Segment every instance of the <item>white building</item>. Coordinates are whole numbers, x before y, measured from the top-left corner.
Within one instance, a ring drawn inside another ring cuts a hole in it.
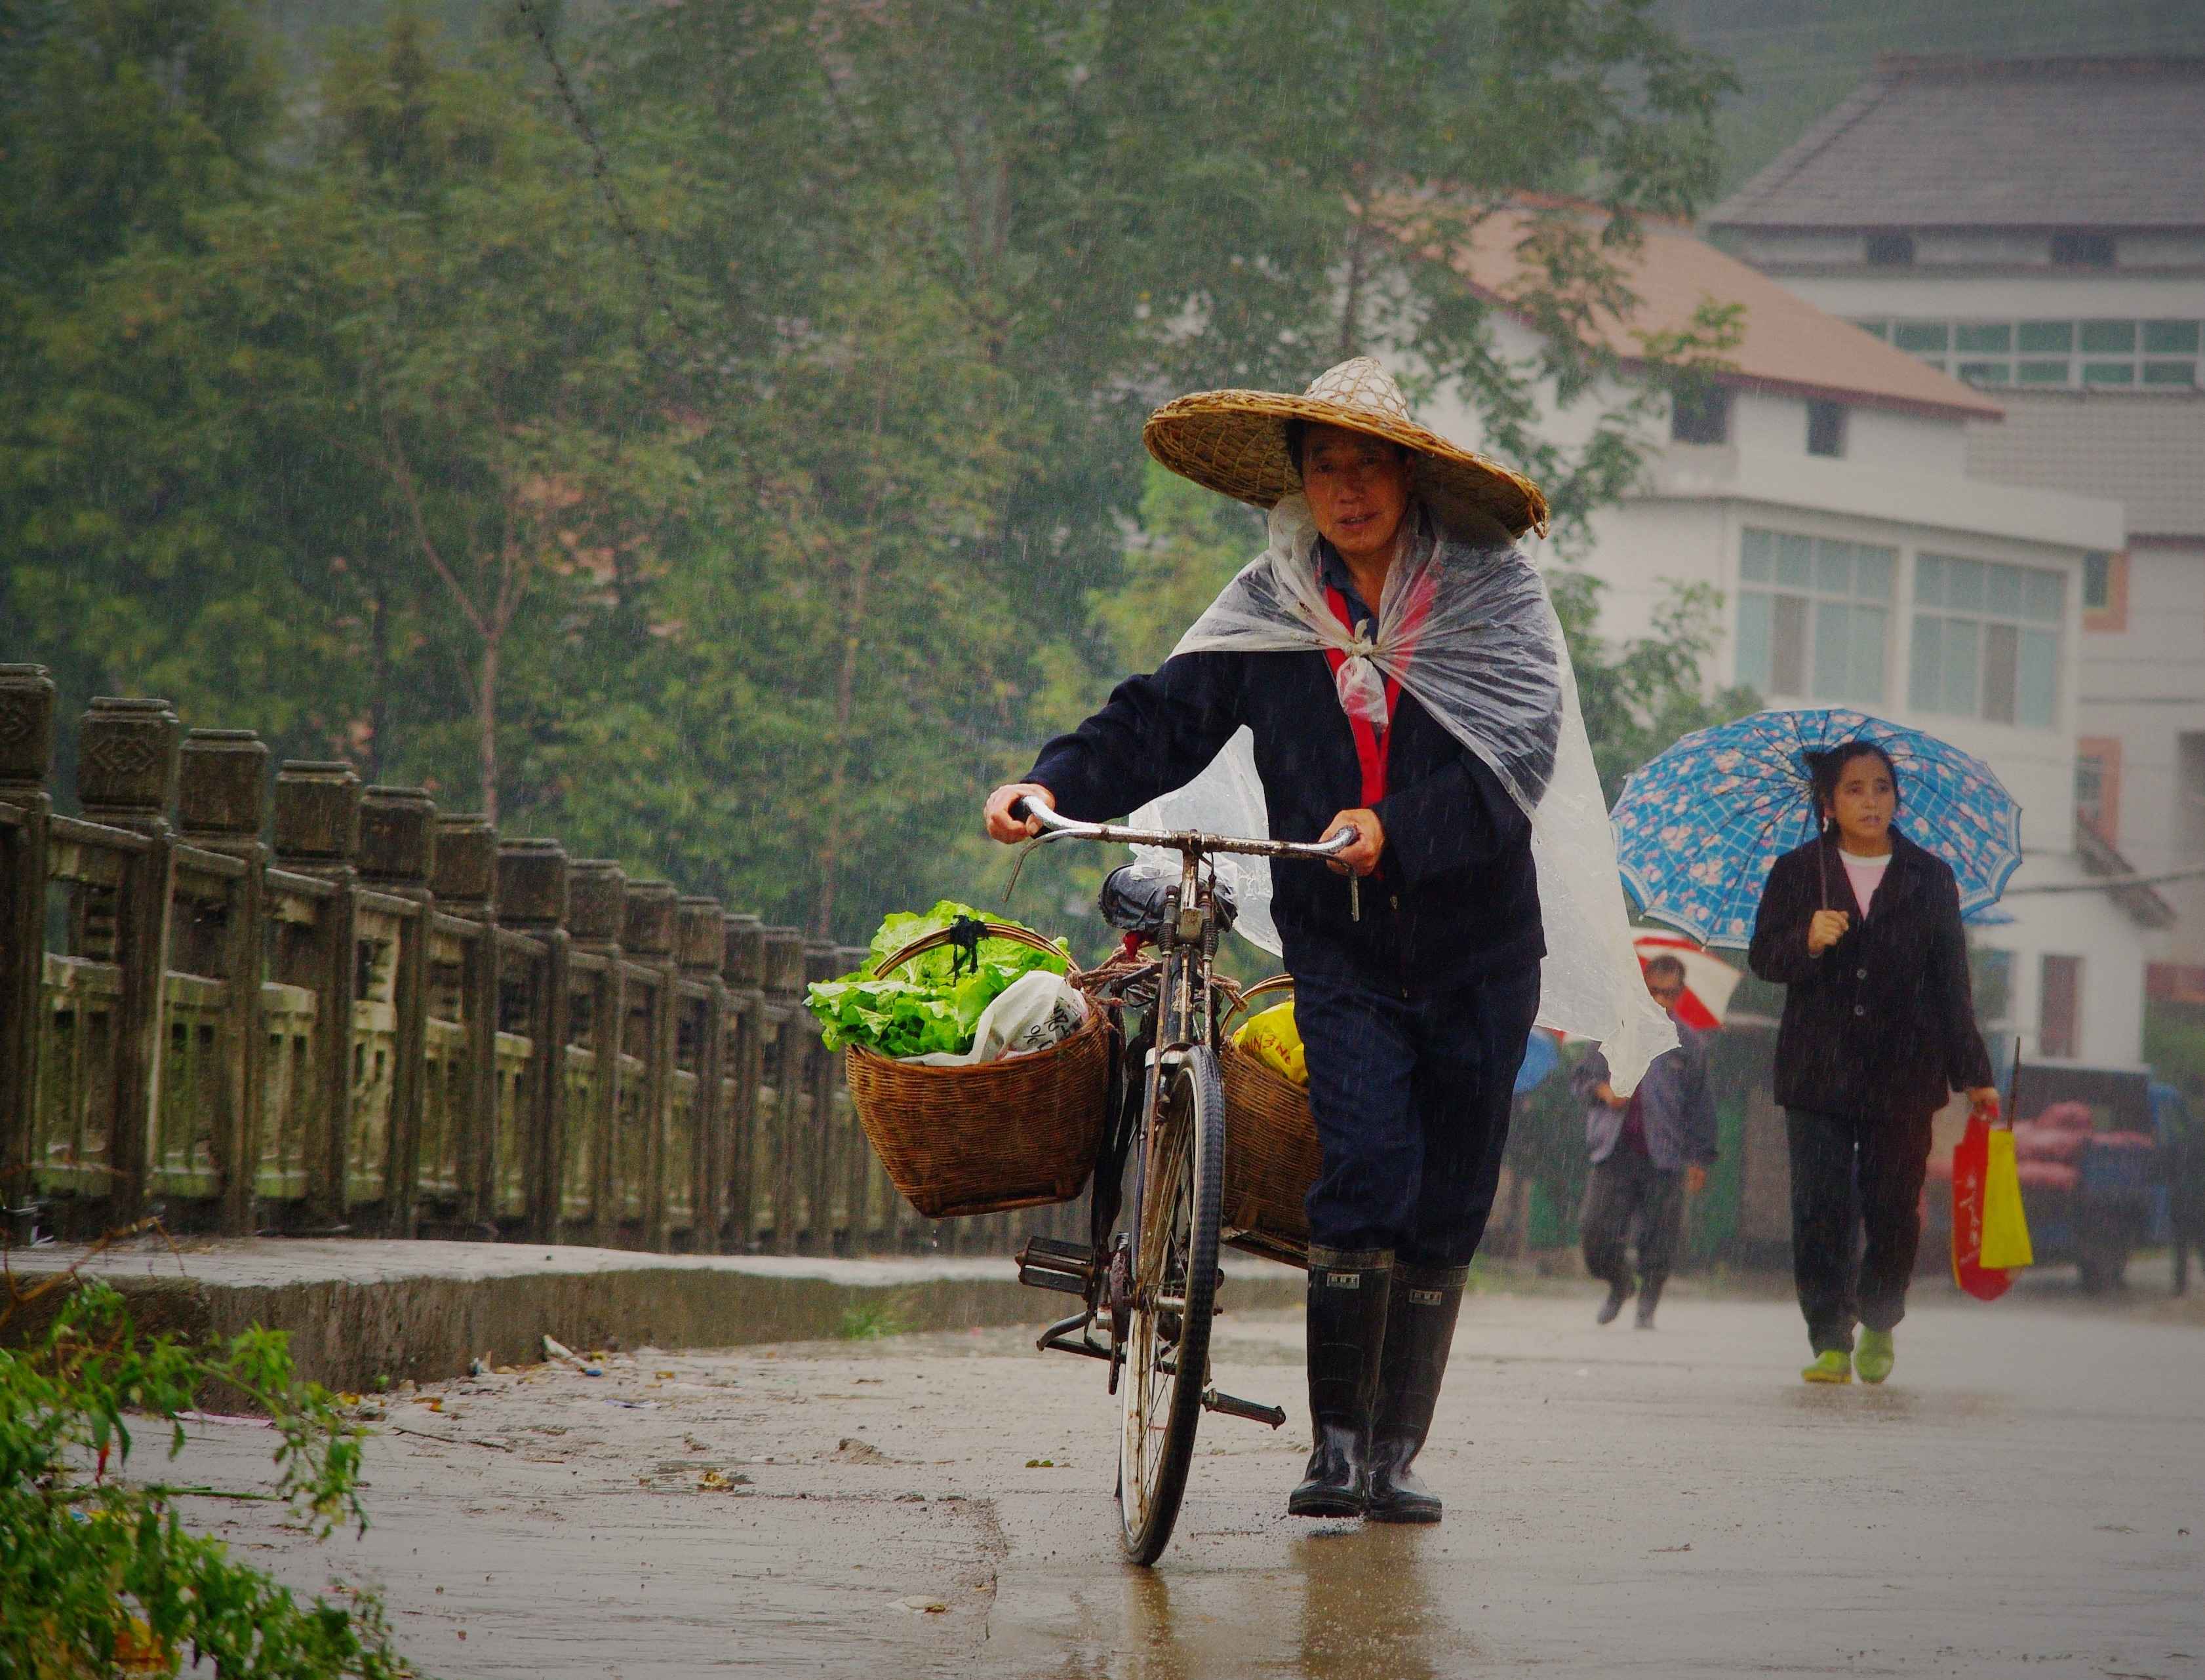
[[[2119,545],[2120,505],[2058,490],[1988,484],[1968,476],[1968,424],[1999,419],[1996,401],[1820,310],[1679,228],[1654,226],[1631,270],[1638,304],[1628,319],[1598,322],[1629,373],[1640,333],[1680,329],[1703,301],[1743,305],[1744,335],[1704,401],[1662,407],[1638,492],[1596,514],[1588,567],[1606,581],[1602,632],[1616,638],[1641,634],[1674,584],[1706,583],[1721,594],[1724,634],[1711,680],[1753,686],[1771,705],[1848,704],[1951,740],[1988,761],[2023,806],[2025,858],[2013,886],[2087,879],[2071,816],[2080,716],[2082,591],[2089,557]],[[1988,1016],[2021,1034],[2026,1053],[2132,1065],[2140,1056],[2144,957],[2133,909],[2095,893],[2011,899],[2012,923],[1979,929],[1981,993]],[[1463,264],[1482,291],[1506,300],[1522,223],[1503,217],[1486,223]],[[1557,442],[1581,442],[1597,413],[1627,395],[1620,389],[1552,411]],[[1475,437],[1472,417],[1441,410],[1441,430]],[[1522,353],[1536,349],[1528,329],[1511,322],[1503,336]]]
[[[2107,394],[2095,390],[2001,392],[2008,416],[2003,425],[1970,429],[1970,469],[1978,478],[2021,484],[2086,484],[2123,504],[2126,535],[2122,549],[2090,558],[2084,576],[2077,798],[2078,822],[2146,876],[2205,865],[2205,391]],[[2205,876],[2191,876],[2156,887],[2175,919],[2148,939],[2147,993],[2166,1002],[2205,1005]]]
[[[1969,426],[1968,470],[1976,478],[2119,500],[2122,537],[2085,561],[2077,715],[2079,846],[2106,869],[2159,873],[2205,864],[2205,59],[1992,60],[1886,58],[1863,87],[1711,215],[1712,234],[1792,291],[1997,398],[2006,419]],[[2205,883],[2191,878],[2131,899],[2139,914],[2166,923],[2149,937],[2149,991],[2162,1000],[2205,1005]]]

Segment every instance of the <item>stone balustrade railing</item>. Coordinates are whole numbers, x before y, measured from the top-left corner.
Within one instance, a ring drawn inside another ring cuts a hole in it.
[[[1072,1209],[939,1224],[922,1220],[894,1192],[849,1112],[839,1057],[825,1052],[801,997],[805,982],[848,971],[864,953],[819,941],[536,838],[503,839],[480,816],[443,814],[420,788],[364,786],[349,763],[291,761],[268,777],[268,748],[249,732],[185,727],[161,699],[94,699],[79,727],[76,819],[53,809],[54,685],[42,667],[0,665],[0,1195],[15,1228],[85,1236],[158,1212],[172,1229],[556,1240],[703,1252],[816,1253],[1005,1247],[1026,1230],[1072,1236]]]

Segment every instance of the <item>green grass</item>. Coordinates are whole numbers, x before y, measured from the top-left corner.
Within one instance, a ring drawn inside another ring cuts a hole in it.
[[[859,1301],[845,1309],[836,1333],[840,1339],[853,1340],[871,1340],[902,1334],[909,1327],[897,1301]]]

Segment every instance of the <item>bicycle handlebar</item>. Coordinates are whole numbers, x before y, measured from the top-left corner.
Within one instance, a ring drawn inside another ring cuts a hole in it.
[[[1028,795],[1013,803],[1010,815],[1037,821],[1044,830],[1042,839],[1075,838],[1188,852],[1227,852],[1266,857],[1324,860],[1336,856],[1356,840],[1357,830],[1345,827],[1322,841],[1312,843],[1221,836],[1195,831],[1161,831],[1133,828],[1114,824],[1082,822],[1064,817]]]

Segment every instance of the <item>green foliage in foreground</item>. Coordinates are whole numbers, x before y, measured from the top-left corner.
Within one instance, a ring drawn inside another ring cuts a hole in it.
[[[283,1677],[285,1680],[384,1679],[416,1672],[393,1652],[379,1606],[371,1596],[304,1600],[232,1556],[222,1541],[186,1531],[171,1487],[122,1479],[135,1446],[129,1420],[140,1413],[169,1423],[169,1457],[181,1451],[186,1435],[179,1417],[210,1385],[221,1384],[266,1410],[275,1425],[276,1498],[288,1505],[294,1524],[319,1540],[342,1524],[366,1523],[357,1493],[360,1433],[319,1386],[296,1382],[283,1334],[255,1328],[212,1352],[138,1333],[117,1291],[101,1283],[78,1288],[35,1345],[0,1351],[0,1673],[58,1680],[125,1673],[173,1673],[181,1657],[212,1664],[222,1677]]]

